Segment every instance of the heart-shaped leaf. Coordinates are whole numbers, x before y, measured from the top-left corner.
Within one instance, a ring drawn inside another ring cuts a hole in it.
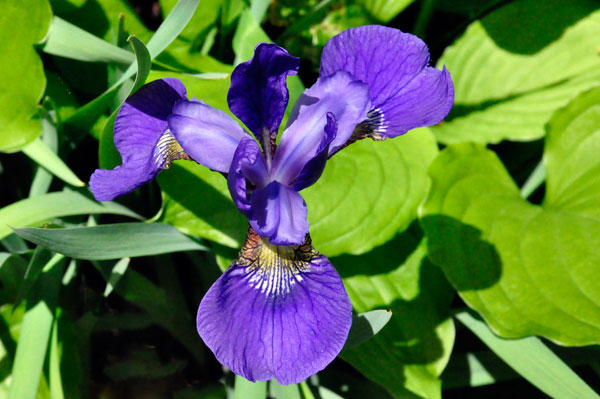
[[[374,337],[357,346],[344,349],[342,357],[373,381],[377,382],[397,397],[405,397],[409,391],[427,398],[439,398],[441,394],[441,382],[439,377],[448,361],[454,340],[454,326],[449,316],[450,303],[453,297],[453,291],[440,270],[426,259],[426,246],[422,238],[422,233],[415,225],[384,244],[361,256],[343,255],[330,259],[340,273],[354,308],[359,313],[383,308],[391,310],[392,317],[385,327]]]
[[[451,146],[443,151],[429,170],[433,181],[431,194],[423,208],[422,222],[428,237],[430,258],[441,267],[467,304],[479,311],[495,331],[506,337],[521,337],[529,335],[541,335],[565,345],[586,345],[600,343],[600,253],[600,208],[597,203],[600,196],[600,161],[597,155],[600,148],[600,88],[585,92],[555,114],[549,124],[544,157],[548,176],[547,195],[543,206],[532,205],[520,198],[519,192],[500,162],[493,153],[477,145],[463,144]]]
[[[2,131],[0,138],[0,151],[7,152],[16,151],[31,142],[41,134],[41,120],[37,117],[38,111],[38,104],[43,94],[46,83],[42,63],[33,45],[43,40],[48,30],[53,13],[47,0],[27,0],[19,1],[1,0],[0,5],[1,10],[0,17],[0,55],[0,86],[4,88],[0,99],[0,124]]]
[[[417,208],[425,196],[429,184],[426,171],[438,151],[437,146],[428,128],[422,128],[382,143],[368,140],[360,141],[339,152],[328,162],[323,175],[315,185],[301,192],[307,204],[311,235],[316,249],[329,256],[333,256],[343,253],[360,254],[368,251],[392,238],[397,231],[405,229],[416,216]]]
[[[600,58],[598,54],[598,38],[600,34],[600,14],[596,1],[578,0],[566,2],[559,0],[527,0],[510,3],[470,25],[462,37],[446,50],[438,64],[446,66],[450,72],[455,86],[455,106],[444,122],[434,128],[435,138],[446,144],[464,141],[474,141],[482,143],[496,143],[505,139],[522,141],[540,138],[545,134],[544,127],[555,110],[565,105],[580,92],[595,86],[600,82]]]

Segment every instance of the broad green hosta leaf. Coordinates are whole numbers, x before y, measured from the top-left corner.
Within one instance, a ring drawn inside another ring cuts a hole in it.
[[[467,304],[479,312],[496,332],[506,337],[540,335],[565,345],[600,344],[600,253],[600,209],[598,205],[600,196],[600,161],[597,155],[600,148],[600,88],[585,92],[555,114],[549,124],[544,157],[548,177],[547,196],[543,206],[535,206],[523,200],[501,163],[492,153],[477,145],[465,144],[451,146],[442,152],[431,168],[432,186],[431,194],[423,208],[422,223],[427,233],[430,258],[441,267]]]
[[[362,313],[353,316],[352,325],[347,339],[344,345],[345,348],[350,348],[360,344],[370,339],[374,336],[388,323],[392,316],[392,312],[388,310],[374,310]]]
[[[239,212],[231,199],[227,186],[227,181],[221,174],[213,172],[202,166],[191,162],[176,162],[169,170],[161,173],[158,178],[163,195],[163,211],[159,221],[173,225],[185,233],[199,236],[233,248],[238,248],[242,245],[248,224],[244,216]]]
[[[387,22],[394,18],[399,13],[415,0],[358,0],[358,3],[361,4],[366,11],[381,22]]]
[[[437,139],[446,144],[464,141],[473,141],[483,143],[496,143],[505,139],[523,141],[536,139],[545,135],[544,126],[554,111],[563,106],[580,92],[595,86],[600,82],[600,58],[597,51],[600,34],[600,13],[596,1],[578,0],[566,2],[559,0],[526,0],[511,3],[489,14],[481,20],[470,25],[464,35],[445,51],[438,64],[446,66],[450,72],[455,86],[455,106],[444,122],[433,129]]]
[[[382,143],[368,140],[360,141],[337,153],[327,164],[323,175],[316,184],[301,192],[307,204],[311,235],[316,249],[330,257],[343,253],[361,254],[391,238],[397,231],[406,228],[416,215],[417,207],[424,198],[428,185],[427,169],[438,152],[437,146],[430,131],[426,128],[412,131],[405,135]]]
[[[33,140],[41,134],[41,120],[37,117],[38,111],[38,104],[44,91],[46,82],[41,60],[32,46],[43,40],[48,30],[52,14],[50,7],[47,0],[25,0],[21,1],[5,0],[0,0],[0,55],[0,85],[3,89],[0,95],[0,125],[2,129],[0,136],[0,151],[7,152],[16,151]]]
[[[342,357],[373,381],[380,384],[397,397],[405,397],[408,391],[426,398],[441,398],[441,382],[439,377],[448,361],[454,340],[454,326],[449,317],[449,307],[454,293],[440,270],[426,259],[426,245],[419,230],[411,228],[380,247],[360,256],[344,255],[330,259],[342,276],[353,306],[358,313],[376,309],[390,309],[393,317],[378,334],[361,345],[342,351]]]

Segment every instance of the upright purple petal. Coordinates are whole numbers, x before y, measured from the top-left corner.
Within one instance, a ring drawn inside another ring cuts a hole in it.
[[[231,76],[231,84],[228,94],[228,102],[231,112],[239,118],[254,134],[262,143],[262,134],[268,134],[273,143],[287,105],[289,96],[285,80],[288,75],[296,74],[299,66],[299,59],[290,55],[286,50],[274,44],[260,43],[255,49],[254,57],[249,61],[240,64],[236,67]]]
[[[325,133],[324,129],[327,122],[327,114],[331,113],[337,122],[337,134],[330,144],[329,153],[333,153],[345,143],[351,135],[355,126],[367,117],[367,112],[370,107],[367,85],[355,79],[347,72],[341,71],[328,77],[322,77],[310,88],[303,93],[295,104],[288,126],[283,133],[273,161],[272,175],[277,180],[285,184],[289,184],[298,177],[307,162],[315,157],[323,140]]]
[[[173,112],[168,118],[168,125],[173,135],[189,156],[199,163],[211,169],[222,172],[228,172],[236,149],[240,141],[246,137],[251,137],[229,115],[200,101],[186,101],[179,101],[173,108]]]
[[[337,128],[337,123],[332,113],[327,113],[327,123],[324,129],[325,134],[318,148],[317,153],[314,158],[307,162],[297,178],[294,182],[293,189],[297,191],[300,191],[314,184],[321,176],[328,158],[330,144],[336,136]]]
[[[123,104],[116,118],[114,130],[114,139],[115,145],[122,158],[122,165],[111,170],[97,169],[90,179],[90,187],[96,199],[100,201],[111,200],[118,196],[132,191],[151,180],[163,169],[169,166],[172,160],[186,157],[183,151],[168,130],[167,118],[171,113],[175,103],[186,98],[186,89],[178,79],[166,78],[151,82],[142,87]]]
[[[426,44],[415,36],[392,28],[380,26],[364,26],[346,30],[332,38],[326,45],[323,51],[321,61],[321,76],[327,76],[341,70],[345,70],[369,85],[369,94],[372,101],[372,108],[369,118],[361,128],[367,133],[377,139],[397,136],[417,127],[433,125],[443,120],[452,107],[454,96],[454,89],[449,73],[445,68],[441,71],[428,66],[429,54]]]
[[[289,186],[283,185],[274,180],[265,187],[261,189],[257,189],[252,193],[251,200],[251,208],[249,218],[250,225],[260,236],[268,238],[271,243],[277,245],[297,245],[303,242],[309,229],[309,224],[307,220],[307,210],[306,205],[301,195],[295,190]]]
[[[248,196],[246,179],[250,180],[256,188],[262,188],[267,184],[268,174],[262,153],[256,141],[249,137],[241,140],[235,152],[227,178],[229,191],[234,202],[240,211],[248,217],[251,205],[250,200]]]
[[[197,319],[198,332],[219,361],[236,373],[251,381],[265,381],[275,378],[281,384],[298,383],[324,368],[335,358],[342,348],[347,337],[352,320],[352,308],[341,279],[327,258],[315,251],[308,241],[302,246],[279,247],[269,244],[251,230],[240,256],[212,286],[203,299],[198,310]]]

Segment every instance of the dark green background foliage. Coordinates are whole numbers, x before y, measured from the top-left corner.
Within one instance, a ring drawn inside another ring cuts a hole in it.
[[[249,0],[0,0],[0,252],[0,399],[159,398],[302,398],[306,399],[518,397],[597,398],[600,384],[600,6],[594,0],[323,0],[281,1]],[[455,85],[455,106],[444,122],[385,142],[360,141],[332,158],[319,182],[304,192],[315,247],[330,258],[342,277],[356,313],[350,337],[338,360],[302,384],[250,383],[222,368],[195,332],[195,311],[206,290],[236,256],[248,224],[232,203],[223,177],[189,161],[178,161],[155,181],[113,202],[96,203],[85,183],[98,164],[107,169],[121,163],[113,143],[113,121],[123,100],[146,82],[169,76],[183,80],[190,94],[228,112],[226,97],[233,66],[250,58],[257,43],[272,40],[302,59],[299,75],[288,78],[291,103],[317,79],[321,51],[327,40],[346,28],[378,23],[416,34],[429,44],[432,65],[448,67]]]

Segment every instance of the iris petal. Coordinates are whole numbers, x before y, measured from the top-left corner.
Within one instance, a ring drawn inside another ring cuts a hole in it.
[[[240,141],[246,137],[251,137],[229,115],[200,101],[179,101],[174,107],[172,115],[167,118],[170,130],[187,154],[197,162],[211,169],[222,172],[228,172],[236,149]]]
[[[240,211],[248,217],[251,205],[247,193],[247,184],[246,179],[250,180],[256,187],[261,188],[266,184],[268,178],[268,174],[262,153],[256,141],[248,137],[241,140],[235,152],[227,178],[229,191],[234,202]]]
[[[251,209],[249,217],[250,224],[257,233],[264,237],[268,238],[272,244],[279,245],[297,245],[303,242],[309,228],[309,224],[307,220],[307,210],[306,205],[301,195],[295,190],[287,185],[283,185],[276,181],[273,181],[263,188],[255,190],[252,194],[251,199]]]
[[[278,181],[288,184],[297,178],[307,162],[314,158],[322,141],[327,120],[326,113],[331,113],[337,121],[337,134],[330,144],[329,153],[333,153],[347,141],[356,125],[367,117],[367,112],[370,107],[367,85],[353,78],[349,73],[342,71],[328,77],[321,78],[310,88],[303,93],[295,104],[288,126],[283,133],[273,161],[273,169],[272,173]]]
[[[341,70],[347,71],[357,78],[369,85],[369,94],[372,101],[371,117],[362,127],[366,132],[370,129],[376,138],[394,137],[414,128],[439,123],[449,112],[453,104],[454,92],[452,81],[447,70],[441,71],[428,66],[429,54],[426,44],[415,36],[392,28],[380,26],[364,26],[349,29],[332,38],[326,45],[323,51],[321,61],[321,76],[327,76]]]
[[[321,176],[325,167],[328,157],[330,145],[336,136],[337,128],[337,123],[332,113],[327,113],[327,123],[324,129],[325,134],[318,148],[317,153],[314,158],[307,162],[294,183],[293,187],[296,191],[300,191],[314,184]]]
[[[264,381],[274,378],[281,384],[298,383],[327,366],[339,353],[347,337],[352,319],[352,308],[340,277],[326,257],[316,252],[308,242],[301,246],[278,247],[267,243],[251,230],[239,258],[229,268],[211,287],[201,302],[197,316],[197,327],[200,335],[219,361],[236,373],[251,381]]]
[[[96,199],[100,201],[111,200],[118,196],[132,191],[151,180],[174,159],[185,157],[183,151],[169,133],[167,123],[167,118],[176,102],[186,98],[186,89],[178,79],[166,78],[151,82],[142,87],[132,96],[126,100],[119,112],[115,121],[114,138],[115,145],[122,158],[122,165],[111,170],[97,169],[90,179],[90,187]]]
[[[236,67],[231,76],[231,86],[227,97],[230,110],[254,133],[258,140],[262,142],[262,136],[265,131],[274,140],[288,103],[289,96],[285,80],[288,75],[296,74],[299,66],[299,59],[290,55],[286,50],[274,44],[260,43],[255,49],[254,57],[249,61],[240,64]]]

